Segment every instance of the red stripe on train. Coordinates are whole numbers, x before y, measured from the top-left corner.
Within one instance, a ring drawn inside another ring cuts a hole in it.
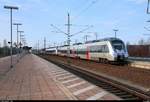
[[[72,51],[73,57],[75,57],[75,51],[74,47]]]
[[[90,54],[89,47],[87,47],[86,55],[86,59],[90,60],[88,59],[90,59]]]

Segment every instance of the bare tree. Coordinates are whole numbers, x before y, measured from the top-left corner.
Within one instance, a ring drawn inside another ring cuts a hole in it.
[[[7,40],[5,38],[3,41],[3,56],[7,56],[9,53],[8,54],[9,48],[8,47]]]
[[[145,40],[142,38],[138,41],[138,45],[144,45],[145,44]]]
[[[146,42],[146,44],[150,44],[150,37],[149,37]]]
[[[130,45],[130,43],[131,42],[127,41],[126,46]]]
[[[7,47],[8,45],[7,44],[7,40],[5,38],[3,42],[3,47]]]

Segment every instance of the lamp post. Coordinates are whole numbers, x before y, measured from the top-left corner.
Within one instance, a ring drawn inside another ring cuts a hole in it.
[[[18,31],[19,34],[20,32],[20,44],[21,42],[22,36],[25,36],[21,34],[25,32],[23,31]],[[20,47],[21,47],[21,46],[20,45]]]
[[[83,37],[85,41],[86,43],[88,41],[88,37],[90,37],[90,35],[86,35]]]
[[[20,59],[21,57],[21,44],[22,46],[21,40],[24,35],[21,34],[22,33],[24,33],[24,31],[18,31],[19,34],[20,32],[20,43],[19,42],[20,48]]]
[[[150,14],[149,9],[150,0],[148,0],[147,7],[147,14]]]
[[[94,34],[97,41],[98,38],[98,35],[96,31]]]
[[[117,31],[120,31],[117,29],[113,29],[113,30],[115,33],[115,39],[117,36]]]
[[[11,43],[10,41],[11,47],[10,53],[11,55],[11,63],[10,67],[12,68],[13,67],[12,62],[12,10],[18,10],[18,7],[12,6],[4,6],[5,9],[10,9],[10,21],[11,33]]]
[[[18,39],[19,41],[18,36],[18,26],[23,24],[20,23],[14,23],[12,24],[17,26],[17,57],[18,55],[19,50],[18,52],[18,44],[19,46],[18,41],[19,43]],[[18,58],[17,61],[18,62],[19,62]]]

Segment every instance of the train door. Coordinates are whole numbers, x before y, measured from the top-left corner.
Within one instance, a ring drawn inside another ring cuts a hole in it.
[[[90,51],[89,46],[87,46],[86,51],[86,59],[89,60],[90,60]]]
[[[75,53],[76,55],[75,47],[74,49],[73,47],[72,52],[73,57],[76,57]]]

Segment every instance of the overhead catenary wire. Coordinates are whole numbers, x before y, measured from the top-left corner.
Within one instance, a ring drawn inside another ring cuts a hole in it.
[[[94,0],[91,2],[90,3],[85,9],[81,10],[81,11],[78,15],[73,18],[73,21],[77,20],[77,18],[78,18],[91,7],[93,7],[91,6],[95,4],[100,0]]]
[[[92,0],[85,0],[82,2],[77,2],[80,4],[75,7],[74,6],[74,10],[81,9],[79,8],[84,7],[82,6],[87,4]],[[82,1],[83,0],[81,0],[81,1]]]
[[[81,25],[73,24],[70,26],[75,27],[85,27],[94,26],[92,25]]]
[[[51,31],[57,33],[62,33],[66,35],[67,35],[67,45],[69,45],[67,49],[68,49],[67,52],[68,56],[70,56],[70,45],[71,39],[70,38],[75,35],[81,33],[82,33],[87,30],[91,28],[92,27],[94,26],[89,26],[85,25],[87,26],[86,29],[84,29],[76,33],[72,34],[70,34],[70,26],[72,26],[72,24],[70,22],[70,15],[68,12],[68,20],[67,24],[64,25],[68,26],[67,31],[68,32],[65,32],[60,29],[52,24],[51,23],[51,27],[56,28],[54,29],[58,31]],[[69,65],[69,61],[68,59],[68,63]]]
[[[91,28],[92,27],[94,26],[90,26],[78,32],[71,35],[72,36],[76,35],[77,34],[82,33],[87,30]]]
[[[146,29],[148,31],[150,31],[150,29],[149,29],[146,27],[143,28]]]
[[[149,36],[150,36],[150,34],[144,34],[142,35]]]
[[[88,41],[88,37],[90,37],[90,35],[84,35],[84,37],[83,37],[86,43]]]
[[[57,27],[52,24],[51,25],[52,27],[56,29],[60,32],[64,34],[68,35],[68,34]]]

